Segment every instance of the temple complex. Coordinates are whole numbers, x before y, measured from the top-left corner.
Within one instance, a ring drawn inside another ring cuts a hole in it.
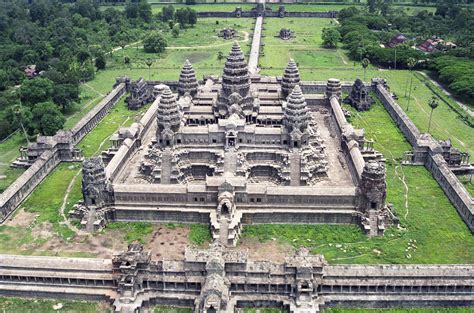
[[[238,43],[234,43],[228,56],[221,77],[210,76],[198,83],[190,61],[185,61],[177,86],[150,85],[156,96],[155,100],[140,122],[132,125],[129,131],[122,130],[116,138],[116,150],[105,168],[99,160],[93,159],[85,162],[83,183],[84,203],[75,207],[71,215],[82,218],[82,224],[92,229],[100,228],[109,221],[158,221],[204,223],[210,225],[213,239],[229,246],[237,244],[243,224],[260,223],[301,223],[358,224],[369,236],[383,235],[385,228],[394,218],[385,204],[386,191],[384,158],[365,141],[363,130],[355,129],[346,121],[339,102],[342,92],[341,81],[334,79],[317,88],[320,92],[306,94],[304,90],[309,88],[300,79],[295,60],[290,60],[281,78],[267,77],[249,73],[243,53]]]

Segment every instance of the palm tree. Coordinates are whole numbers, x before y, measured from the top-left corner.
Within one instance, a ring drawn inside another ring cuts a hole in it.
[[[366,70],[370,63],[370,60],[367,58],[363,58],[361,62],[362,66],[364,70],[364,81],[366,81]]]
[[[218,61],[221,62],[224,57],[224,56],[223,52],[219,51],[217,57]]]
[[[409,58],[407,62],[407,65],[409,69],[410,73],[410,83],[409,92],[408,96],[407,107],[406,111],[408,112],[410,103],[412,87],[413,77],[413,69],[416,64],[416,60],[413,58]],[[407,88],[405,90],[405,98],[407,95]],[[408,79],[407,82],[406,87],[409,87],[408,86]]]
[[[429,120],[428,133],[429,133],[431,128],[432,116],[434,109],[436,109],[439,105],[438,100],[433,96],[429,102],[430,103],[428,103],[431,109]]]
[[[149,76],[149,80],[151,80],[151,72],[150,70],[152,65],[154,61],[152,59],[148,58],[145,61],[145,63],[148,67]]]
[[[20,123],[20,124],[26,140],[29,145],[29,141],[27,133],[23,124],[23,116],[24,118],[23,111],[21,102],[20,100],[20,104],[13,107],[13,111],[17,118]]]

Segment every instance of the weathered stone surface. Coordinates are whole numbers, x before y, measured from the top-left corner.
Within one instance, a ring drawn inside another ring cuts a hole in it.
[[[285,69],[282,79],[281,86],[282,92],[285,97],[289,95],[295,86],[299,84],[300,80],[300,75],[296,63],[293,59],[290,59],[288,64],[286,68]]]
[[[356,79],[353,85],[349,96],[344,99],[344,102],[349,104],[353,107],[359,111],[365,111],[369,110],[374,101],[370,96],[367,88],[364,83],[360,79]]]
[[[179,79],[178,90],[179,95],[184,96],[182,95],[189,94],[190,96],[194,96],[197,92],[198,84],[196,77],[196,74],[189,60],[186,60],[181,71]]]

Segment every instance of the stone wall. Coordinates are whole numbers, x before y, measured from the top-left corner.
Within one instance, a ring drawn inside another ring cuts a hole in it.
[[[116,104],[120,98],[126,91],[125,84],[121,83],[114,88],[103,100],[85,115],[71,130],[73,139],[73,143],[76,144],[88,133],[97,125],[108,112],[112,106]]]
[[[376,92],[379,98],[386,109],[414,149],[415,161],[422,162],[425,166],[432,174],[471,231],[474,231],[474,201],[464,186],[449,168],[441,154],[442,150],[438,142],[430,136],[426,134],[422,134],[397,103],[392,98],[390,94],[381,84],[376,84]]]
[[[425,164],[427,168],[431,172],[433,176],[440,185],[448,197],[451,202],[456,208],[461,217],[465,222],[471,231],[474,232],[474,203],[472,198],[464,186],[453,172],[449,168],[447,163],[444,159],[441,154],[436,154],[430,153]]]
[[[43,152],[39,158],[19,177],[0,195],[0,221],[3,222],[33,190],[61,161],[58,150],[54,148],[54,150]]]
[[[362,307],[384,307],[457,306],[474,307],[474,265],[328,265],[323,256],[310,254],[302,250],[280,262],[263,261],[250,261],[245,253],[227,249],[215,244],[208,250],[187,249],[183,261],[161,260],[152,260],[151,254],[135,244],[131,244],[128,251],[117,254],[111,259],[64,258],[50,257],[0,256],[0,296],[10,296],[60,298],[114,301],[115,312],[132,312],[150,304],[158,304],[195,306],[195,312],[203,312],[198,308],[208,303],[209,295],[218,294],[227,296],[227,302],[218,304],[216,312],[232,312],[239,307],[283,306],[291,312],[299,312],[303,308],[311,308],[310,312],[318,312],[322,309],[333,306]]]
[[[42,153],[30,167],[14,182],[0,195],[0,221],[3,222],[21,203],[33,190],[61,161],[66,160],[62,157],[69,153],[63,153],[61,146],[69,146],[63,142],[59,144],[53,140],[51,148]],[[125,84],[119,84],[97,105],[76,124],[70,131],[65,131],[68,133],[71,146],[76,144],[89,132],[93,129],[108,112],[112,106],[114,106],[125,92]]]

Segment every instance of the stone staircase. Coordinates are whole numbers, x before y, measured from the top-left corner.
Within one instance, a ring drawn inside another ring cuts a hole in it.
[[[224,155],[224,172],[228,172],[234,174],[236,173],[237,163],[237,155],[233,149],[229,149],[231,150],[225,152]]]
[[[378,236],[378,215],[376,210],[369,210],[369,224],[370,228],[369,235],[371,237]]]
[[[161,175],[160,180],[162,184],[170,184],[171,168],[171,160],[172,156],[170,150],[166,150],[162,155],[161,167]]]
[[[300,178],[301,168],[301,161],[299,152],[293,152],[289,154],[290,168],[290,185],[293,186],[299,186],[301,177]]]

